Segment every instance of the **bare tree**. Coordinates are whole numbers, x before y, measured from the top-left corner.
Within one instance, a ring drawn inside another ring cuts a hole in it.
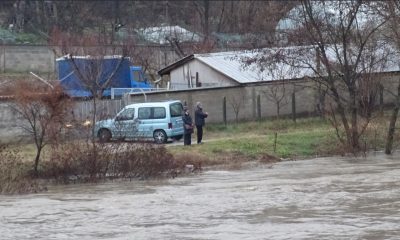
[[[107,39],[111,37],[105,33],[97,36],[93,36],[82,37],[77,43],[74,39],[80,36],[68,35],[65,41],[61,41],[61,47],[66,59],[73,70],[76,77],[78,79],[80,88],[85,91],[89,92],[92,98],[93,110],[91,123],[96,123],[97,111],[97,103],[103,96],[105,90],[110,88],[115,83],[117,74],[123,65],[124,61],[127,61],[128,52],[129,48],[125,45],[119,46],[114,48],[103,45],[104,39]],[[62,39],[63,34],[61,33],[57,38],[57,33],[55,33],[56,39]],[[107,64],[106,61],[113,61],[113,64]],[[112,55],[113,59],[109,59]]]
[[[14,103],[11,107],[28,123],[21,126],[31,136],[36,148],[36,154],[33,168],[36,175],[38,174],[38,168],[43,148],[52,141],[56,141],[60,136],[60,132],[63,127],[68,115],[67,109],[71,106],[71,102],[66,97],[63,93],[60,87],[52,88],[45,86],[24,82],[23,85],[16,84],[13,90],[14,98]]]
[[[386,1],[384,6],[385,6],[383,14],[388,20],[388,30],[386,36],[395,49],[398,51],[400,50],[400,1],[396,0]],[[395,100],[391,115],[389,122],[389,126],[386,140],[385,151],[386,154],[392,154],[394,135],[395,135],[396,127],[397,120],[400,107],[400,79],[398,76],[396,80],[397,86],[392,92],[392,89],[386,89],[386,91],[393,96]],[[396,60],[394,60],[394,64],[398,65],[400,63]],[[394,57],[394,59],[398,59],[398,57]]]
[[[204,41],[207,41],[209,37],[210,31],[209,27],[210,21],[210,3],[212,3],[212,0],[211,2],[208,0],[202,0],[200,5],[199,1],[193,1],[193,3],[195,6],[195,8],[200,17],[201,21],[200,20],[203,31],[202,32],[204,36]]]
[[[266,98],[270,101],[271,101],[275,104],[277,117],[279,120],[280,116],[280,109],[288,104],[288,100],[286,90],[286,85],[282,80],[281,82],[272,84],[267,86],[267,89],[261,92],[266,96]]]
[[[244,103],[245,103],[245,96],[243,91],[240,91],[240,93],[236,95],[232,95],[227,98],[228,103],[230,104],[233,110],[235,115],[235,120],[237,124],[239,120],[239,114],[242,108]]]
[[[267,73],[271,79],[274,79],[272,83],[268,85],[266,90],[262,91],[262,92],[266,97],[269,101],[271,101],[275,104],[277,117],[279,120],[280,116],[280,112],[281,108],[289,103],[287,93],[288,95],[287,89],[289,85],[287,77],[290,76],[292,69],[285,68],[282,64],[277,58],[273,58],[271,62],[269,62],[259,75],[259,78],[264,81],[267,80],[263,76],[262,72]],[[294,84],[292,89],[295,90]]]
[[[338,135],[340,141],[355,151],[360,150],[360,139],[369,123],[374,109],[374,105],[379,83],[379,79],[374,78],[374,74],[384,69],[388,52],[387,46],[378,39],[379,32],[386,20],[381,18],[370,17],[373,12],[372,3],[359,1],[320,2],[303,0],[296,16],[296,29],[290,29],[287,35],[293,39],[297,39],[296,43],[304,46],[269,50],[263,52],[258,59],[259,63],[264,63],[267,55],[285,62],[293,68],[301,69],[303,77],[310,76],[315,83],[320,84],[328,89],[327,93],[333,100],[335,104],[333,114],[339,115],[334,119],[340,119],[340,129],[343,129],[343,134]]]

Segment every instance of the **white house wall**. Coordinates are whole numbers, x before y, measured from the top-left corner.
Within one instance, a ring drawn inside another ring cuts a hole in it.
[[[171,89],[188,89],[188,82],[187,78],[189,71],[192,78],[193,89],[196,86],[196,71],[199,77],[199,82],[201,83],[201,87],[211,87],[232,86],[239,85],[237,83],[226,76],[217,71],[213,69],[209,66],[194,58],[193,60],[183,65],[172,70],[170,74],[171,78]]]

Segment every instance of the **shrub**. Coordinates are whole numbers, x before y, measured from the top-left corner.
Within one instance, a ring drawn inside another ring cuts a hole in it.
[[[37,180],[32,178],[30,173],[31,173],[29,165],[24,163],[19,155],[17,150],[9,150],[6,145],[0,145],[0,194],[28,193],[37,192],[46,190],[46,188],[40,185]]]
[[[49,161],[45,162],[41,176],[54,179],[59,182],[81,181],[82,182],[94,182],[102,179],[125,178],[134,178],[143,179],[152,178],[175,172],[176,165],[173,156],[167,152],[164,146],[145,143],[107,143],[109,144],[95,143],[69,142],[53,148]]]

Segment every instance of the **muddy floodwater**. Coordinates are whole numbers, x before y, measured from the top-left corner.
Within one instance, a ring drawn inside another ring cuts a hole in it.
[[[257,166],[235,171],[207,171],[197,175],[161,181],[148,181],[118,182],[94,185],[74,185],[51,187],[47,193],[17,196],[0,196],[0,239],[151,239],[339,239],[400,239],[400,154],[389,157],[380,154],[373,154],[366,158],[324,158],[308,160],[282,162],[272,166],[268,165]]]

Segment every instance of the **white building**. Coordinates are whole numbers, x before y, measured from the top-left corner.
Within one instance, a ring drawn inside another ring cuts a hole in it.
[[[310,61],[315,65],[315,49],[311,46],[293,47],[264,49],[249,51],[237,51],[190,55],[160,70],[158,74],[170,82],[170,88],[178,90],[183,89],[201,87],[219,87],[236,86],[250,83],[265,82],[269,82],[279,80],[289,80],[302,79],[307,76],[311,77],[315,74],[306,63],[302,68],[298,62],[295,67],[288,62],[276,62],[276,55],[284,51],[288,56],[292,52],[297,54],[300,49],[306,51],[308,55],[301,54],[300,56],[303,60]],[[261,63],[254,60],[264,58],[267,56],[271,57],[271,64]]]
[[[218,87],[235,86],[246,83],[269,80],[274,80],[270,77],[269,77],[256,66],[253,64],[248,66],[242,61],[247,57],[255,56],[256,53],[243,51],[239,52],[235,51],[236,52],[225,52],[202,54],[196,54],[190,55],[162,69],[158,72],[162,77],[167,76],[169,77],[171,89],[183,89],[199,87]]]
[[[250,83],[278,81],[281,80],[293,80],[317,77],[315,69],[319,68],[322,75],[325,71],[324,67],[318,60],[316,46],[299,46],[280,48],[272,48],[249,51],[219,52],[220,53],[197,54],[190,55],[162,69],[157,73],[170,82],[170,88],[175,90],[202,87],[223,87],[244,85]],[[399,55],[389,45],[383,45],[379,48],[371,51],[365,51],[362,53],[365,58],[372,54],[378,59],[386,59],[386,63],[368,66],[358,70],[363,73],[373,72],[378,73],[387,72],[397,72],[400,70],[397,62]],[[330,63],[338,62],[338,59],[343,57],[342,52],[338,46],[331,46],[326,50]]]

